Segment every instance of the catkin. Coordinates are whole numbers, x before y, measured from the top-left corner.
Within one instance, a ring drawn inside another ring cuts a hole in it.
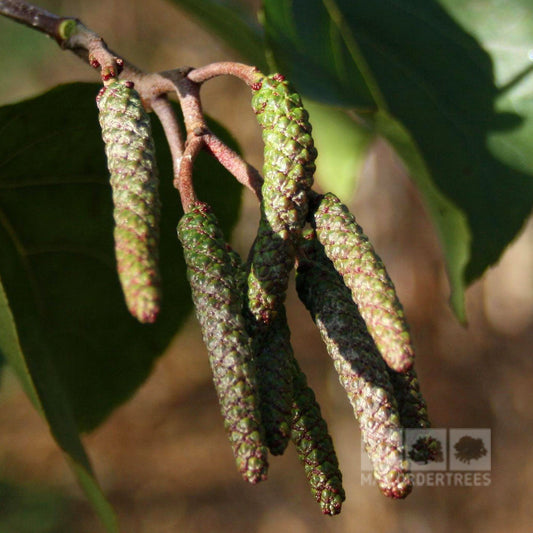
[[[289,274],[294,264],[294,251],[290,245],[272,230],[263,215],[260,221],[257,235],[250,254],[250,265],[248,277],[248,289],[247,302],[248,308],[257,323],[267,325],[274,320],[279,309],[283,306],[289,279]]]
[[[226,430],[229,436],[238,467],[245,480],[254,483],[267,478],[267,450],[264,444],[264,430],[261,424],[255,367],[252,355],[250,339],[247,333],[242,313],[243,294],[239,289],[239,279],[234,267],[236,258],[230,256],[224,238],[214,215],[206,204],[198,202],[188,213],[184,214],[178,225],[178,236],[182,244],[197,318],[201,326],[204,342],[207,348],[215,385]]]
[[[290,341],[290,332],[286,319],[285,311],[282,307],[271,325],[265,326],[255,321],[252,316],[247,316],[248,329],[252,336],[252,344],[255,361],[257,366],[258,388],[261,401],[261,415],[265,430],[267,446],[273,455],[281,455],[288,445],[290,438],[290,426],[293,394],[292,371],[292,363],[293,353]]]
[[[289,275],[294,263],[295,247],[308,212],[308,194],[313,182],[316,154],[307,113],[302,104],[301,99],[281,74],[276,74],[260,78],[254,86],[252,106],[263,132],[264,148],[264,160],[260,226],[258,238],[252,249],[249,288],[250,309],[257,320],[267,324],[274,319],[285,298]]]
[[[273,455],[281,455],[286,448],[290,439],[290,424],[292,401],[292,374],[290,366],[290,357],[292,357],[292,348],[290,344],[290,332],[287,326],[284,310],[277,315],[273,323],[267,326],[255,320],[243,301],[244,306],[243,311],[247,330],[252,340],[252,350],[257,373],[257,384],[260,401],[261,420],[265,429],[265,443]],[[233,269],[236,273],[237,285],[240,293],[245,294],[247,280],[246,269],[237,253],[228,246],[228,251]]]
[[[375,478],[381,491],[387,496],[402,498],[408,495],[412,488],[408,472],[408,464],[404,459],[403,433],[392,385],[388,377],[387,367],[370,336],[347,287],[311,232],[302,241],[301,252],[303,257],[298,268],[296,280],[298,295],[310,312],[320,332],[355,414],[360,425],[363,442],[373,466]]]
[[[391,369],[400,372],[406,371],[413,363],[414,357],[410,334],[405,319],[403,309],[399,301],[393,284],[386,271],[385,267],[354,217],[335,195],[328,193],[317,200],[312,218],[312,223],[316,230],[317,238],[324,247],[326,255],[330,259],[348,287],[363,319],[382,356]]]
[[[292,363],[294,394],[292,414],[291,439],[295,446],[300,460],[303,465],[312,493],[319,504],[324,514],[333,515],[340,513],[342,504],[345,499],[345,494],[342,484],[342,477],[331,437],[328,431],[327,423],[323,418],[313,391],[307,384],[306,377],[293,357]]]
[[[262,188],[264,212],[267,219],[274,232],[278,233],[284,239],[291,239],[296,242],[307,215],[308,207],[308,193],[312,185],[315,167],[316,151],[311,134],[312,129],[300,97],[282,75],[275,74],[261,79],[258,83],[252,99],[252,106],[263,131],[264,149],[264,183]]]
[[[160,279],[158,265],[159,219],[160,206],[155,152],[149,118],[132,83],[127,81],[113,81],[101,90],[97,98],[102,135],[105,145],[113,198],[115,227],[114,232],[117,267],[127,306],[132,315],[144,323],[154,322],[160,307]]]
[[[428,415],[427,406],[424,398],[421,393],[417,374],[413,366],[405,372],[401,373],[388,369],[389,376],[393,386],[394,391],[394,395],[397,400],[401,423],[404,428],[416,428],[421,429],[430,428],[431,424]]]

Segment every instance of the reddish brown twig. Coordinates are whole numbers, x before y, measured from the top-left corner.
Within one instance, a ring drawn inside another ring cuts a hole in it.
[[[262,197],[261,190],[263,179],[257,169],[243,160],[240,156],[211,132],[207,132],[204,136],[206,147],[209,152],[242,184],[252,191],[260,201]]]
[[[232,62],[217,62],[198,68],[197,68],[188,73],[187,77],[192,81],[199,84],[203,83],[215,77],[223,75],[230,75],[239,78],[251,87],[263,76],[259,70],[256,67],[240,63]]]
[[[188,212],[197,202],[197,198],[194,190],[192,178],[194,161],[205,144],[202,134],[198,136],[193,135],[188,138],[185,147],[184,153],[178,163],[178,172],[173,184],[179,192],[184,212]]]

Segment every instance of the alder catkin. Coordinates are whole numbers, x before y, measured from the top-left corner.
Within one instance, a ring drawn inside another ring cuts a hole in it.
[[[298,268],[296,282],[298,294],[318,327],[352,407],[356,418],[360,424],[362,439],[374,469],[374,476],[380,489],[385,495],[395,498],[405,498],[412,488],[405,457],[402,428],[392,385],[389,379],[388,369],[368,332],[364,321],[360,315],[348,289],[312,232],[306,233],[301,248],[302,259]]]
[[[132,82],[116,80],[110,83],[100,91],[97,100],[102,136],[105,144],[114,208],[113,214],[115,223],[114,236],[117,267],[127,306],[132,315],[145,324],[154,322],[160,309],[160,279],[158,265],[159,219],[160,205],[156,161],[149,117],[144,109],[139,94],[134,90]]]
[[[197,318],[200,324],[204,341],[208,351],[213,377],[226,430],[229,436],[238,467],[245,480],[254,483],[267,478],[267,450],[264,444],[264,430],[261,424],[255,367],[252,355],[250,339],[246,331],[242,310],[243,295],[239,288],[239,277],[234,268],[236,257],[231,257],[216,218],[207,204],[197,202],[188,213],[184,214],[178,225],[178,236],[182,244]]]
[[[428,415],[427,406],[424,398],[421,393],[417,374],[413,366],[406,371],[401,373],[388,369],[390,379],[392,383],[395,397],[397,401],[401,423],[404,428],[416,428],[421,429],[430,428],[431,424]]]
[[[281,455],[286,448],[290,439],[290,422],[292,402],[292,374],[290,366],[290,359],[292,355],[292,348],[290,344],[290,332],[286,322],[284,309],[278,314],[271,325],[266,326],[261,322],[257,322],[244,303],[243,310],[247,330],[252,340],[252,349],[256,370],[262,424],[265,429],[265,443],[273,455]],[[244,295],[247,281],[246,270],[239,255],[228,246],[228,251],[232,267],[236,273],[236,279],[239,292]]]
[[[322,417],[320,407],[317,402],[313,391],[307,384],[306,377],[293,357],[292,363],[294,394],[292,414],[291,439],[295,446],[300,460],[303,465],[312,493],[319,504],[324,514],[333,515],[340,513],[342,504],[345,499],[345,494],[342,484],[342,477],[331,437],[328,431],[327,423]]]
[[[285,450],[289,442],[291,432],[290,427],[293,395],[292,368],[293,353],[290,341],[290,331],[288,326],[284,307],[282,306],[271,325],[266,326],[259,324],[250,316],[246,316],[248,329],[252,337],[253,352],[257,368],[257,375],[258,387],[261,403],[261,416],[265,431],[267,445],[272,455],[281,455]]]
[[[308,205],[308,193],[313,183],[314,163],[317,154],[311,134],[312,129],[300,97],[282,75],[274,74],[262,78],[256,83],[251,105],[263,130],[264,149],[264,183],[262,189],[264,211],[267,219],[274,232],[278,233],[284,239],[292,239],[295,243],[307,217]]]
[[[406,370],[413,364],[414,356],[410,334],[405,320],[403,308],[399,301],[393,284],[381,260],[354,217],[334,194],[328,193],[315,201],[312,223],[316,230],[317,238],[324,247],[325,252],[351,291],[352,297],[365,321],[368,330],[386,363],[395,371],[402,372]]]
[[[248,281],[247,305],[250,312],[259,324],[267,325],[275,319],[278,310],[283,306],[289,279],[289,274],[294,264],[294,251],[290,245],[272,230],[263,215],[260,220],[258,231],[250,255]]]
[[[308,212],[308,194],[313,182],[313,175],[315,168],[316,151],[311,134],[312,129],[300,97],[281,74],[260,77],[253,88],[252,106],[263,131],[264,149],[263,183],[262,187],[261,218],[258,236],[252,250],[249,283],[250,310],[257,320],[267,324],[274,320],[278,307],[283,304],[288,283],[289,274],[294,264],[294,247],[297,242]]]

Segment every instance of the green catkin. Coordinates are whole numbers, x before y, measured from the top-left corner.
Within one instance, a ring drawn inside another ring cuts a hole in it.
[[[257,323],[267,325],[274,320],[278,311],[283,305],[288,284],[290,272],[294,265],[294,253],[292,247],[272,230],[263,215],[260,221],[257,235],[250,254],[250,265],[248,277],[248,293],[247,298],[248,308]]]
[[[114,232],[117,267],[127,306],[131,314],[144,323],[154,322],[160,309],[160,279],[158,265],[159,219],[160,205],[156,161],[149,117],[144,109],[139,94],[134,90],[132,82],[115,80],[102,89],[97,98],[102,135],[105,145],[113,197],[115,227]]]
[[[243,294],[239,290],[239,278],[234,269],[235,257],[231,257],[215,216],[206,204],[198,202],[188,213],[184,214],[178,225],[178,236],[182,244],[197,317],[201,327],[204,341],[208,351],[215,385],[226,430],[229,436],[238,467],[245,480],[254,483],[267,478],[267,450],[264,444],[264,430],[261,423],[255,370],[250,339],[246,331],[242,310]]]
[[[401,423],[404,428],[411,429],[421,430],[416,442],[412,445],[408,455],[410,459],[422,464],[427,464],[430,462],[443,462],[441,443],[430,434],[425,434],[423,430],[431,428],[431,424],[428,416],[427,405],[421,393],[417,374],[413,366],[404,373],[399,373],[392,370],[388,369],[390,379],[392,383],[399,410]]]
[[[226,250],[228,254],[231,267],[234,273],[236,289],[238,293],[242,295],[242,304],[244,304],[244,300],[246,292],[247,274],[246,269],[241,257],[230,245],[226,243]]]
[[[293,353],[290,341],[290,331],[286,319],[285,310],[282,306],[272,324],[265,326],[254,321],[252,317],[248,316],[248,325],[252,338],[253,351],[257,367],[258,387],[261,403],[261,416],[265,430],[267,446],[273,455],[281,455],[285,450],[289,442],[291,432],[290,427],[293,395],[292,372],[292,363]]]
[[[257,240],[252,249],[249,288],[250,309],[256,320],[267,324],[274,319],[278,309],[284,302],[290,272],[294,264],[294,249],[308,212],[308,195],[313,182],[316,154],[307,113],[302,104],[301,99],[281,74],[275,74],[270,76],[261,76],[253,87],[252,107],[263,130],[264,154],[261,217]]]
[[[308,194],[313,182],[313,175],[315,168],[316,151],[311,134],[312,129],[300,97],[282,75],[274,74],[260,79],[254,87],[252,105],[258,121],[263,130],[264,149],[264,183],[262,189],[264,211],[271,228],[285,240],[290,239],[295,243],[305,222],[308,209]]]
[[[431,424],[428,416],[427,405],[421,393],[417,374],[413,366],[405,372],[401,373],[388,369],[389,376],[392,383],[399,410],[401,423],[404,428],[412,428],[423,429],[430,428]]]
[[[351,291],[353,299],[366,323],[368,330],[386,363],[395,371],[403,372],[413,365],[414,355],[410,335],[405,319],[403,309],[399,301],[393,284],[386,271],[385,267],[354,217],[335,195],[328,193],[317,200],[312,219],[319,242],[324,246],[325,252]]]
[[[326,256],[322,247],[311,232],[302,241],[301,251],[302,257],[297,273],[296,284],[299,297],[310,312],[319,330],[339,376],[339,380],[346,392],[360,426],[362,439],[374,469],[374,476],[382,493],[392,498],[404,498],[410,493],[412,486],[408,471],[408,464],[405,460],[402,427],[387,367],[368,332],[364,321],[360,315],[348,289],[331,262]]]
[[[329,434],[326,421],[322,417],[321,412],[312,389],[307,385],[306,377],[293,357],[292,363],[294,394],[291,430],[291,439],[296,448],[299,458],[303,465],[313,495],[321,507],[323,514],[333,515],[340,514],[342,503],[345,499],[345,494],[342,484],[342,477],[331,437]]]
[[[257,371],[257,379],[260,402],[261,419],[265,430],[265,441],[272,455],[281,455],[286,448],[290,439],[290,422],[292,403],[292,376],[290,362],[292,355],[292,348],[290,344],[290,332],[287,326],[284,310],[278,314],[271,325],[265,326],[255,320],[248,310],[244,310],[247,330],[252,339],[252,350]],[[245,294],[247,278],[246,271],[239,255],[228,246],[231,264],[236,274],[237,283],[240,293]]]

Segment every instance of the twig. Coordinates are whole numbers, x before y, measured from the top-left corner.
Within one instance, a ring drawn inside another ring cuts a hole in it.
[[[45,33],[56,40],[61,47],[72,52],[94,68],[99,68],[104,85],[119,77],[133,82],[146,109],[154,111],[162,124],[172,155],[174,175],[174,186],[178,189],[185,212],[196,200],[192,178],[193,163],[201,149],[205,148],[241,183],[251,189],[260,201],[262,178],[258,171],[227,146],[208,129],[201,106],[200,89],[202,83],[217,76],[224,75],[235,76],[254,88],[264,75],[255,67],[235,62],[218,62],[196,69],[186,67],[158,73],[145,73],[122,57],[109,49],[102,37],[83,25],[80,20],[70,17],[61,17],[46,11],[23,0],[0,0],[0,14]],[[182,109],[187,136],[185,147],[177,119],[166,95],[171,92],[176,92]]]
[[[256,168],[244,161],[240,156],[211,132],[207,132],[204,136],[205,143],[208,150],[239,182],[251,190],[260,201],[262,200],[261,187],[264,180]]]
[[[200,96],[200,85],[190,80],[187,76],[190,69],[179,69],[162,73],[161,75],[168,78],[173,82],[182,110],[187,133],[187,136],[194,135],[198,136],[208,130],[203,113]]]
[[[163,95],[156,98],[151,101],[151,107],[157,116],[162,126],[170,148],[172,158],[174,175],[174,182],[177,186],[178,181],[180,165],[184,150],[184,144],[179,124],[177,118],[171,105],[166,96],[167,95]]]
[[[42,32],[54,38],[59,42],[60,40],[59,31],[59,27],[65,19],[49,12],[37,6],[33,5],[21,0],[0,0],[0,14],[25,25]]]
[[[188,212],[197,200],[192,182],[193,168],[194,161],[203,147],[205,143],[202,135],[196,136],[193,135],[188,138],[183,156],[179,161],[177,178],[174,181],[174,185],[179,191],[184,212]]]
[[[240,63],[230,62],[217,62],[198,68],[197,68],[188,73],[188,78],[192,81],[199,84],[221,75],[231,75],[240,79],[252,88],[264,75],[255,67]]]

